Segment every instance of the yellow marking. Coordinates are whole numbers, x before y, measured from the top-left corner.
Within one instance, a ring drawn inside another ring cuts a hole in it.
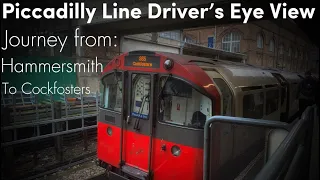
[[[131,65],[135,66],[139,66],[148,67],[152,67],[152,63],[136,62],[132,62],[134,63]]]

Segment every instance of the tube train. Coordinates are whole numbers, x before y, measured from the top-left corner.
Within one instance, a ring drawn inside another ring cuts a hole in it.
[[[270,69],[264,69],[241,63],[198,57],[161,52],[139,51],[133,51],[121,55],[115,58],[106,65],[101,77],[101,92],[100,109],[98,119],[97,154],[100,165],[107,169],[110,179],[142,179],[165,180],[177,179],[192,180],[201,180],[203,176],[203,127],[207,118],[216,115],[232,116],[280,121],[288,121],[293,118],[299,109],[297,91],[299,82],[303,79],[296,74]],[[230,147],[223,147],[218,143],[213,146],[212,154],[218,154],[219,158],[214,164],[220,166],[229,162],[231,156],[237,156],[241,151],[231,155],[229,151]],[[240,145],[250,148],[257,135],[250,135],[251,140],[242,141]],[[238,129],[239,133],[249,132],[248,129]],[[221,141],[231,141],[227,134]],[[234,139],[233,142],[241,142]],[[219,133],[223,133],[220,128]]]

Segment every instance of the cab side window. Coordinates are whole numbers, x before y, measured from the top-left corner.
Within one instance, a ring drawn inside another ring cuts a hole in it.
[[[119,112],[121,112],[122,108],[122,96],[123,98],[122,84],[121,73],[113,73],[104,77],[101,82],[100,87],[101,88],[100,93],[100,107],[111,110]]]
[[[252,118],[259,119],[263,117],[264,98],[264,94],[262,91],[261,93],[251,94],[244,95],[243,100],[243,117],[246,118]]]
[[[179,79],[171,77],[162,77],[160,80],[160,89],[162,90],[159,98],[160,104],[160,121],[168,123],[177,125],[190,127],[195,128],[203,128],[206,120],[207,119],[212,116],[212,101],[206,96],[202,94],[195,89],[189,84]]]

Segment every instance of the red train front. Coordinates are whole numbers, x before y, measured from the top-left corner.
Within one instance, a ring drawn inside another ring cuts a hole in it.
[[[203,158],[204,132],[203,127],[207,118],[217,115],[283,121],[291,119],[298,110],[297,106],[296,85],[300,82],[300,78],[295,74],[262,69],[241,63],[168,53],[163,53],[143,51],[135,51],[121,55],[110,62],[105,68],[101,78],[102,96],[98,127],[98,158],[101,164],[109,170],[111,179],[141,179],[164,180],[180,179],[189,180],[201,180],[203,176]],[[229,124],[216,125],[211,129],[209,155],[206,159],[209,164],[210,179],[226,179],[225,177],[243,175],[241,171],[251,167],[250,162],[258,157],[263,161],[259,155],[265,149],[266,132],[258,128],[233,125]]]
[[[146,179],[163,180],[180,179],[189,180],[202,179],[203,153],[203,126],[207,118],[220,113],[220,104],[219,93],[206,73],[198,66],[185,59],[180,55],[142,51],[135,51],[121,55],[110,62],[105,68],[101,78],[101,106],[98,120],[98,157],[100,164],[106,167],[110,172],[110,179]]]

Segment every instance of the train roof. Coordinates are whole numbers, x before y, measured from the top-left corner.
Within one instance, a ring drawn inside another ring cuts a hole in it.
[[[256,86],[273,85],[278,83],[277,79],[269,72],[261,69],[249,66],[224,65],[223,64],[216,67],[217,70],[229,83],[231,85],[235,88],[249,87]]]
[[[301,77],[298,76],[298,74],[289,72],[281,72],[281,75],[290,82],[293,83],[298,83],[302,80]]]
[[[287,71],[280,70],[272,68],[263,68],[266,70],[270,71],[272,73],[277,73],[282,75],[288,82],[293,83],[297,83],[301,81],[303,77],[297,73],[295,73]]]
[[[155,53],[160,54],[170,59],[172,59],[183,65],[188,65],[186,64],[194,63],[198,65],[199,66],[203,66],[214,67],[221,64],[228,65],[243,66],[243,67],[247,66],[254,67],[252,66],[241,63],[227,60],[216,59],[210,58],[201,57],[186,55],[177,54],[165,52],[157,52]]]
[[[225,60],[220,60],[193,56],[176,54],[163,52],[157,52],[157,53],[167,57],[176,61],[181,64],[185,65],[192,64],[196,64],[205,71],[216,70],[235,88],[242,87],[259,86],[275,84],[279,84],[277,80],[269,71],[258,68],[254,66],[242,63],[229,61]],[[210,76],[209,73],[206,74]]]

